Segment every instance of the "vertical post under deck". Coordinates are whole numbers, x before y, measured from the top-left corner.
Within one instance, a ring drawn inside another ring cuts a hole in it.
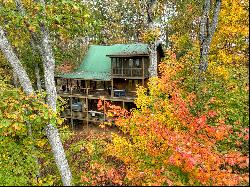
[[[114,81],[112,77],[111,84],[111,98],[115,97],[114,96],[113,89],[113,83],[114,85],[113,81]]]
[[[86,102],[87,112],[87,121],[86,119],[87,123],[87,132],[88,130],[89,117],[88,114],[89,116],[88,110],[89,112],[88,102],[88,98],[86,98]]]
[[[104,98],[104,110],[103,108],[104,116],[104,122],[106,118],[105,111],[106,113],[106,106],[105,108],[106,102]]]
[[[72,79],[70,79],[70,93],[72,96]]]
[[[73,121],[72,108],[72,97],[70,97],[70,109],[71,123],[71,127],[73,131]]]
[[[143,56],[142,58],[142,71],[143,69],[142,74],[142,78],[143,76],[142,82],[142,86],[144,86],[145,72],[144,73],[145,69],[144,71],[145,68],[144,61],[145,63],[144,58]]]

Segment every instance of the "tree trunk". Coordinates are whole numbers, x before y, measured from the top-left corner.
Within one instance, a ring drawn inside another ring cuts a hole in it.
[[[201,79],[201,74],[205,72],[208,66],[208,57],[210,49],[211,41],[217,26],[218,20],[221,4],[221,0],[216,0],[213,16],[212,22],[210,25],[209,20],[209,16],[210,6],[211,0],[205,0],[204,9],[200,24],[200,62],[199,67],[200,77]]]
[[[49,37],[48,32],[43,25],[42,27],[41,25],[42,39],[42,55],[44,70],[45,83],[45,87],[47,94],[47,103],[55,112],[56,110],[56,104],[57,96],[54,78],[55,61],[49,41]],[[46,127],[46,134],[50,142],[51,147],[54,154],[55,160],[61,175],[63,185],[70,186],[71,184],[71,180],[72,178],[71,173],[62,144],[60,138],[57,128],[56,128],[50,124]]]
[[[56,111],[56,107],[57,95],[54,77],[55,64],[55,60],[53,54],[52,48],[49,42],[49,32],[44,23],[40,23],[41,37],[41,49],[40,51],[42,56],[44,71],[45,84],[45,88],[47,93],[47,104],[55,111]],[[63,146],[61,142],[59,134],[57,128],[56,128],[51,124],[49,124],[46,128],[46,134],[50,142],[51,147],[54,154],[55,159],[56,163],[61,175],[62,181],[64,186],[70,186],[71,184],[72,177],[70,169],[66,157]],[[45,7],[45,2],[44,0],[40,0],[41,4]]]
[[[26,94],[30,94],[33,92],[33,88],[30,80],[27,74],[18,58],[15,54],[4,33],[4,31],[0,25],[0,48],[8,61],[11,65],[13,69],[13,70],[18,77],[19,79],[19,81],[23,89]]]
[[[41,82],[39,68],[38,64],[36,62],[35,67],[35,74],[37,85],[37,89],[40,90],[41,90]],[[25,10],[22,4],[21,0],[15,0],[16,7],[20,14],[23,16],[25,15]],[[37,50],[36,49],[36,44],[35,46],[36,41],[35,43],[34,38],[36,38],[33,32],[32,34],[30,31],[30,33],[32,36],[31,40],[30,44],[31,42],[32,52],[33,56],[35,56]],[[27,22],[24,23],[27,25]],[[39,45],[38,48],[39,50]]]
[[[157,68],[158,64],[157,57],[157,40],[156,40],[149,43],[148,48],[150,56],[149,55],[150,62],[149,71],[149,75],[150,77],[157,76]],[[147,3],[146,9],[147,13],[148,27],[151,31],[152,30],[155,28],[153,20],[153,8],[156,2],[156,0],[148,0]]]
[[[71,173],[68,164],[60,138],[58,131],[55,127],[50,124],[46,126],[46,134],[48,138],[54,154],[55,160],[60,172],[62,179],[63,184],[67,186],[71,186]],[[31,83],[23,67],[13,51],[6,37],[5,37],[3,29],[0,26],[0,48],[3,52],[7,60],[8,60],[16,74],[18,75],[20,82],[20,83],[24,90],[27,95],[32,94],[33,90]],[[54,77],[48,77],[46,86],[51,86],[50,84],[54,85]],[[54,74],[48,71],[52,70],[49,66],[48,67],[49,63],[46,63],[45,68],[46,66],[47,70],[45,74],[45,77],[49,75],[50,76]],[[56,101],[50,102],[53,98],[47,99],[49,100],[50,104],[54,111],[56,110]],[[49,97],[54,97],[55,100],[56,100],[56,94],[49,94]],[[51,89],[47,89],[49,90],[53,90],[53,88]]]
[[[158,63],[157,58],[156,42],[152,43],[151,42],[148,46],[150,47],[148,47],[150,56],[150,61],[149,72],[149,76],[152,77],[157,76],[157,68],[158,64],[156,63]]]
[[[52,49],[49,43],[49,35],[44,25],[41,24],[41,46],[37,46],[42,56],[43,63],[44,69],[45,82],[45,86],[47,94],[47,104],[54,110],[52,111],[56,111],[56,103],[57,97],[55,84],[54,79],[55,60],[54,59]],[[71,173],[66,157],[64,150],[57,128],[55,127],[51,124],[50,124],[46,126],[45,130],[51,146],[53,154],[62,179],[63,185],[70,186],[71,184],[71,180],[72,176]],[[25,11],[22,5],[21,0],[16,0],[16,5],[21,14],[24,15]],[[45,1],[41,0],[42,5],[45,7]],[[31,33],[32,39],[34,39],[34,35],[35,34]],[[9,61],[10,56],[6,56],[6,57]],[[33,43],[37,43],[38,42],[33,41]],[[31,93],[27,92],[25,93],[29,94]],[[15,71],[17,70],[16,68]]]
[[[41,80],[40,76],[40,72],[39,67],[37,62],[35,65],[35,74],[36,78],[37,90],[40,90],[38,91],[42,90]]]
[[[28,95],[35,91],[33,89],[30,81],[21,63],[14,53],[12,48],[4,34],[3,30],[0,25],[0,48],[3,52],[6,58],[9,62],[11,65],[13,69],[13,74],[15,80],[16,77],[16,80],[18,75],[20,82],[20,83],[24,91],[24,92]],[[28,131],[29,135],[33,141],[32,135],[31,124],[27,124],[28,126]],[[37,164],[38,164],[38,160],[36,156],[34,156],[35,159]],[[40,170],[36,171],[36,175],[39,176],[39,171]],[[32,148],[33,149],[34,149],[33,145]]]

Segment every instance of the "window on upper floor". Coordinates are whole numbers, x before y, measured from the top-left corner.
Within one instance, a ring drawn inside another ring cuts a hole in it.
[[[122,68],[122,60],[119,58],[112,58],[112,68]]]

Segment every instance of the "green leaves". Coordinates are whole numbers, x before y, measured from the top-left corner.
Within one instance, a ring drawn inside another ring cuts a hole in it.
[[[42,153],[48,140],[45,137],[44,127],[50,122],[56,125],[57,120],[62,121],[58,113],[52,112],[48,105],[44,104],[45,98],[45,93],[39,93],[35,95],[26,96],[20,89],[13,88],[0,80],[0,185],[15,185],[13,186],[22,185],[36,185],[46,183],[51,184],[51,179],[44,179],[43,183],[39,183],[36,176],[39,166],[37,162],[37,157],[42,157]]]

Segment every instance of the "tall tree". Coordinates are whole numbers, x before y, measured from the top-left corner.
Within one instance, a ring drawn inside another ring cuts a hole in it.
[[[221,0],[216,0],[214,8],[212,7],[211,6],[211,0],[205,0],[202,17],[201,16],[200,29],[200,63],[199,67],[200,73],[201,73],[205,72],[208,66],[208,56],[210,49],[211,42],[217,26],[219,15],[221,4]],[[209,14],[210,16],[210,9],[213,9],[213,15],[212,22],[208,21],[210,20]]]
[[[47,99],[46,103],[51,107],[54,112],[56,111],[56,102],[57,98],[54,80],[54,75],[55,61],[52,48],[50,43],[49,28],[48,28],[44,18],[49,18],[46,14],[46,2],[42,0],[37,3],[39,11],[40,8],[40,14],[43,18],[39,17],[37,20],[37,28],[34,28],[34,25],[29,25],[29,22],[24,21],[25,25],[28,29],[32,39],[31,41],[36,45],[40,52],[43,64],[44,69],[45,83],[45,87],[47,95],[46,99]],[[64,185],[71,185],[71,173],[64,151],[57,128],[52,125],[53,124],[48,124],[45,130],[51,146],[55,159],[57,165],[61,175],[62,181]],[[30,80],[27,73],[11,45],[5,35],[4,31],[1,26],[0,31],[0,48],[4,55],[11,65],[15,73],[18,75],[19,81],[26,94],[32,94],[34,91]],[[22,17],[25,17],[26,12],[20,0],[16,0],[16,5]],[[34,35],[34,29],[38,29],[41,30]],[[79,7],[71,6],[75,9]],[[30,46],[34,48],[34,45]]]
[[[152,41],[150,41],[149,45],[150,59],[150,63],[149,72],[151,77],[153,76],[157,76],[157,49],[156,51],[158,39],[156,35]],[[148,28],[151,32],[155,32],[155,25],[153,11],[155,5],[157,1],[158,0],[148,0],[146,5],[147,19]]]
[[[53,124],[48,124],[46,128],[46,133],[51,145],[57,165],[61,174],[63,184],[66,185],[70,185],[71,183],[71,172],[69,168],[68,164],[60,138],[57,128],[52,125]],[[34,91],[30,80],[28,76],[21,63],[15,54],[5,35],[3,30],[1,26],[0,28],[0,48],[11,65],[15,73],[18,75],[20,83],[26,94],[32,94]],[[54,102],[50,96],[54,94],[53,93],[47,98],[47,103],[51,106],[54,111],[56,110],[56,96]],[[45,73],[49,74],[47,69],[47,72]],[[50,89],[53,90],[53,88]],[[48,89],[47,92],[48,94]]]

